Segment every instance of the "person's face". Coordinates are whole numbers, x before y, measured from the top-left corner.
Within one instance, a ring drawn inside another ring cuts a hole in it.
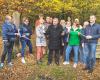
[[[69,23],[68,21],[66,25],[68,26],[66,27],[68,27],[72,26],[71,25],[70,21]]]
[[[51,17],[50,19],[50,23],[52,23],[53,19]]]
[[[73,26],[73,27],[77,27],[77,25],[74,21]]]
[[[44,19],[40,19],[40,23],[43,24],[44,23]]]
[[[90,23],[95,23],[96,19],[96,17],[94,16],[90,16]]]
[[[60,23],[62,26],[65,25],[65,21],[63,20],[61,20]]]
[[[84,27],[85,28],[88,24],[89,26],[89,22],[84,22],[83,28]]]
[[[58,19],[53,19],[53,25],[57,25],[58,23]]]
[[[46,22],[50,22],[50,17],[46,17]]]
[[[9,16],[8,19],[9,22],[12,22],[12,17]]]
[[[24,23],[26,25],[28,25],[29,24],[29,20],[25,20]]]

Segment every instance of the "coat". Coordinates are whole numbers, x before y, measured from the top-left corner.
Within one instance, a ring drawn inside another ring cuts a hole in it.
[[[92,35],[92,39],[87,40],[85,37],[82,41],[83,44],[83,42],[86,43],[97,43],[98,42],[98,38],[100,38],[100,25],[95,23],[96,24],[91,25],[93,26],[89,25],[85,28],[82,30],[82,34],[86,36],[90,35],[91,37]]]
[[[47,30],[46,33],[46,34],[48,38],[48,48],[51,49],[60,49],[61,45],[61,36],[62,38],[61,34],[63,31],[63,29],[61,25],[57,25],[56,29],[54,25],[50,25]]]
[[[2,27],[2,34],[3,40],[14,41],[16,37],[17,36],[14,34],[18,32],[15,25],[13,25],[13,24],[6,21],[5,21]]]
[[[20,32],[21,36],[24,35],[29,39],[31,38],[32,32],[31,28],[28,24],[28,26],[24,24],[23,23],[20,27]],[[26,38],[22,38],[20,39],[24,39]]]

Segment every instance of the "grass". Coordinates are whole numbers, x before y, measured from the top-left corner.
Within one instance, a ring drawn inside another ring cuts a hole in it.
[[[0,80],[100,80],[100,76],[99,78],[100,72],[100,60],[98,60],[96,64],[95,69],[92,75],[87,73],[87,71],[83,71],[82,69],[82,65],[79,64],[77,68],[78,69],[73,69],[72,65],[72,61],[70,65],[63,66],[65,65],[61,64],[63,63],[63,60],[60,61],[60,66],[55,65],[54,61],[52,64],[53,65],[48,66],[47,63],[47,55],[45,55],[43,59],[43,63],[41,65],[37,65],[36,62],[35,56],[34,58],[35,54],[36,56],[35,51],[35,46],[33,46],[34,54],[34,55],[33,57],[29,57],[26,55],[25,54],[25,59],[27,63],[25,65],[21,63],[21,59],[19,56],[18,58],[13,55],[13,59],[14,57],[13,61],[14,65],[10,70],[7,66],[6,64],[2,70],[0,70]],[[35,41],[33,40],[32,40],[33,44],[34,45],[35,45]],[[35,39],[33,35],[33,38],[32,39]],[[2,45],[2,44],[0,45],[1,47]]]

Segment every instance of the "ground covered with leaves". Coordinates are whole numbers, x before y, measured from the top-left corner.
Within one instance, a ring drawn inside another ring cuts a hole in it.
[[[5,65],[3,69],[0,69],[0,80],[100,80],[100,60],[97,60],[97,61],[94,72],[92,74],[88,74],[87,71],[83,71],[82,68],[83,68],[81,64],[78,64],[78,67],[75,69],[73,69],[72,64],[73,66],[73,62],[72,61],[70,65],[63,66],[65,65],[62,64],[63,62],[62,58],[60,61],[60,66],[58,66],[53,63],[51,64],[53,65],[48,66],[47,63],[47,55],[45,55],[43,59],[43,63],[39,65],[36,64],[35,53],[35,52],[34,50],[33,56],[26,55],[25,60],[26,60],[26,64],[22,64],[21,62],[21,58],[19,57],[15,57],[17,58],[13,59],[14,66],[12,67],[8,67],[5,61]],[[2,44],[0,44],[1,49],[2,48]],[[34,41],[33,40],[33,45],[35,45]],[[33,49],[35,49],[34,46]],[[0,41],[1,43],[1,39]]]

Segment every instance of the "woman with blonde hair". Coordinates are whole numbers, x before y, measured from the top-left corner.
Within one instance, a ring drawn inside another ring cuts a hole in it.
[[[37,26],[36,27],[36,46],[37,50],[36,48],[36,54],[37,64],[41,64],[42,58],[43,58],[43,54],[45,54],[46,40],[44,33],[45,33],[45,29],[44,20],[42,19],[39,20],[40,24]]]

